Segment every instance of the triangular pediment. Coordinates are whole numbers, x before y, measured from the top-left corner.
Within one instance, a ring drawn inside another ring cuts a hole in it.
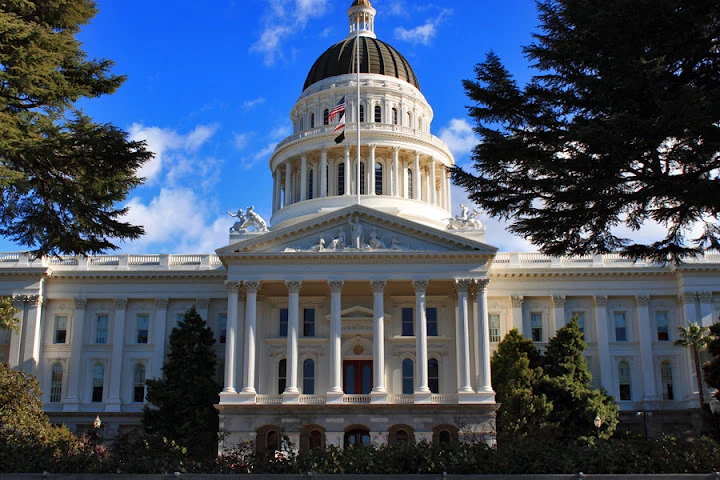
[[[497,248],[456,233],[431,227],[420,223],[363,206],[354,205],[303,222],[269,231],[217,250],[219,256],[235,256],[245,254],[254,254],[275,255],[302,253],[319,255],[334,254],[406,254],[415,252],[420,253],[473,253],[483,255],[495,255]]]
[[[351,319],[367,319],[372,320],[374,317],[374,311],[368,308],[360,306],[354,306],[341,311],[341,318],[346,320]]]

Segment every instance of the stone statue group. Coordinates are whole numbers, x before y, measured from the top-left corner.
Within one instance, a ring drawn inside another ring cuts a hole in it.
[[[469,213],[469,209],[466,205],[460,204],[461,212],[460,214],[448,219],[447,229],[450,230],[466,231],[473,230],[483,230],[484,228],[480,220],[476,218],[480,213],[477,208],[473,208],[473,212]]]
[[[254,228],[254,231],[261,232],[266,232],[268,231],[266,223],[263,218],[254,211],[254,206],[248,206],[244,213],[242,209],[238,209],[237,213],[227,212],[229,216],[237,218],[237,220],[230,229],[230,233],[247,233],[250,228]]]
[[[356,215],[349,219],[350,233],[350,242],[347,241],[344,227],[339,228],[337,234],[328,242],[321,236],[317,245],[312,248],[313,251],[340,250],[345,249],[367,249],[374,250],[383,249],[402,250],[403,248],[395,234],[391,240],[391,245],[388,247],[383,240],[382,235],[378,233],[375,227],[371,227],[366,243],[365,239],[363,227]]]

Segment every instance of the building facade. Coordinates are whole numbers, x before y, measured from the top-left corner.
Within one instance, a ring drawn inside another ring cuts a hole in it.
[[[374,35],[375,11],[368,0],[355,0],[348,11],[350,34],[318,57],[290,114],[295,132],[278,145],[269,162],[274,183],[271,228],[250,208],[238,211],[228,244],[211,255],[116,255],[85,257],[33,258],[17,253],[0,254],[0,296],[13,296],[21,333],[0,332],[0,360],[38,376],[50,419],[81,429],[99,415],[110,428],[122,431],[140,426],[146,379],[159,377],[171,330],[192,304],[215,331],[219,364],[217,379],[224,385],[218,406],[227,443],[253,439],[259,448],[276,449],[283,434],[304,450],[317,445],[420,440],[449,441],[464,435],[492,435],[496,405],[489,364],[494,347],[514,327],[542,347],[569,319],[576,316],[590,346],[586,353],[595,384],[615,396],[628,421],[652,411],[664,422],[680,424],[697,402],[696,381],[688,353],[673,344],[679,327],[689,322],[714,323],[720,309],[720,255],[710,253],[679,266],[628,261],[614,254],[556,259],[537,253],[500,253],[486,242],[486,230],[468,209],[452,217],[448,168],[455,162],[447,146],[430,132],[433,113],[406,58]],[[346,140],[336,144],[340,123],[345,123]]]

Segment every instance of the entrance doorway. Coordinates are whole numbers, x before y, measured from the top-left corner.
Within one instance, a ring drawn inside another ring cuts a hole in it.
[[[343,362],[344,379],[343,377],[343,389],[345,394],[370,394],[373,382],[373,364],[372,360],[347,360]]]

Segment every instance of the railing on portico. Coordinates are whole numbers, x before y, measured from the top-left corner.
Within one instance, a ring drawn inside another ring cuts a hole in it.
[[[414,395],[410,394],[389,394],[388,397],[388,403],[395,404],[414,404]]]
[[[431,403],[436,404],[458,404],[458,394],[431,394]]]
[[[342,400],[343,404],[352,405],[369,405],[371,402],[371,394],[344,394]],[[313,405],[324,405],[327,401],[327,395],[300,395],[297,401],[292,404]],[[450,405],[458,403],[458,394],[431,394],[431,403],[441,405]],[[397,404],[410,405],[414,404],[414,394],[389,394],[387,397],[387,404]],[[283,404],[283,395],[256,395],[256,404],[261,405],[279,405]]]
[[[256,404],[267,405],[277,405],[282,404],[282,395],[256,395]]]
[[[326,404],[327,395],[300,395],[298,403],[303,404]]]
[[[343,396],[343,403],[348,404],[369,404],[371,398],[369,394],[347,394]]]

